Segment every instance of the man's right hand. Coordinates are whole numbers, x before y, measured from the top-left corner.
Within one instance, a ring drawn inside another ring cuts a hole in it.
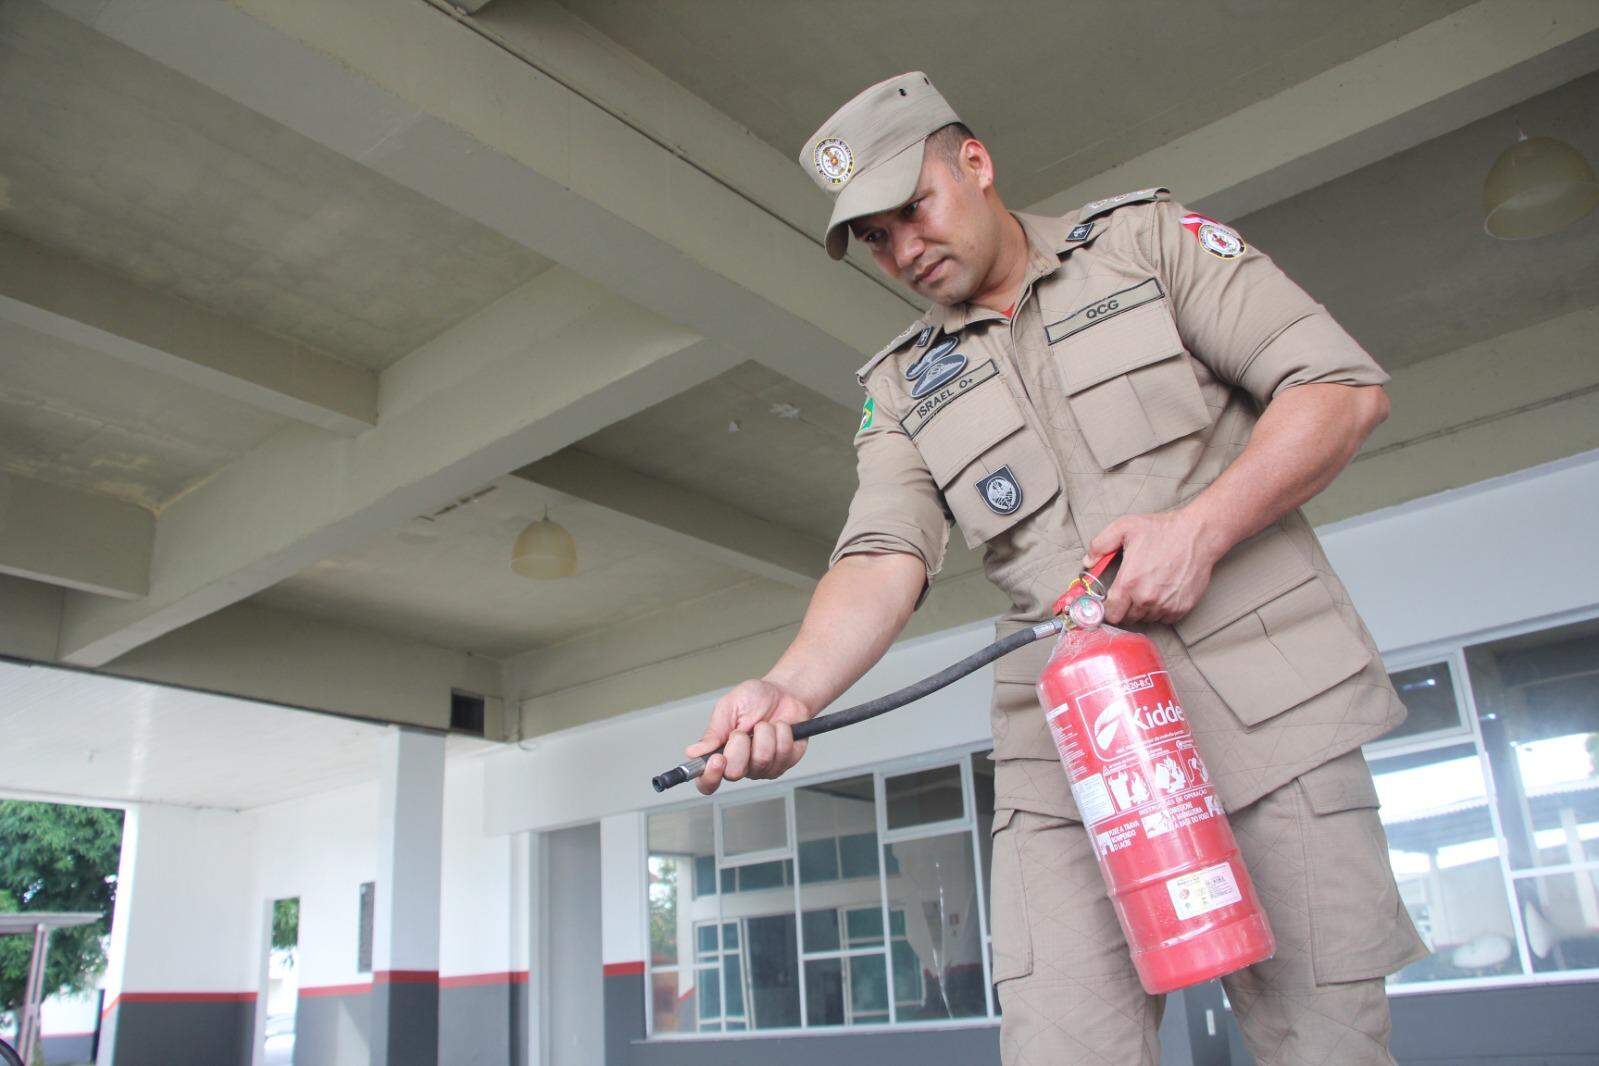
[[[722,746],[724,752],[710,756],[703,774],[696,779],[696,786],[704,796],[715,792],[723,780],[776,778],[794,766],[804,754],[808,741],[793,739],[792,725],[810,719],[814,712],[792,694],[770,681],[751,679],[740,684],[717,701],[702,739],[684,750],[689,757],[703,756]]]

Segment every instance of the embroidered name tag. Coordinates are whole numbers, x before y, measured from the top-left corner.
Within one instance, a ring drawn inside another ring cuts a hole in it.
[[[977,385],[995,376],[998,370],[994,361],[988,361],[950,382],[931,395],[922,398],[900,423],[910,437],[914,438],[923,427],[952,401],[965,394]]]
[[[1150,278],[1140,284],[1118,291],[1076,311],[1061,320],[1045,326],[1047,341],[1053,345],[1105,319],[1142,305],[1164,298],[1165,294],[1158,280]]]

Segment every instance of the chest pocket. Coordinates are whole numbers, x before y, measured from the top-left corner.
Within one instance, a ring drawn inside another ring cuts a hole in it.
[[[903,421],[962,531],[968,547],[974,547],[1001,534],[1043,506],[1059,492],[1059,481],[1054,460],[1041,438],[1027,425],[1004,380],[992,373],[987,378],[928,414],[926,400]]]
[[[1046,304],[1042,306],[1046,337],[1072,412],[1097,462],[1106,469],[1210,425],[1212,418],[1169,310],[1169,301],[1158,279],[1148,278],[1057,318]]]

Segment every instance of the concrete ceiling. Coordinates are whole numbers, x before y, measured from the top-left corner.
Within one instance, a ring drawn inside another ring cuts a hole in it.
[[[41,798],[80,798],[112,803],[152,802],[187,806],[247,809],[371,781],[377,773],[381,725],[293,709],[78,672],[0,662],[0,727],[10,754],[0,794]],[[458,734],[447,738],[447,755],[458,758],[490,749],[488,742]]]
[[[548,261],[498,234],[64,16],[24,3],[0,5],[0,9],[0,227],[73,257],[110,269],[148,292],[172,296],[359,366],[379,370],[545,269]]]
[[[901,299],[824,258],[805,219],[826,206],[792,160],[802,137],[866,81],[904,69],[925,68],[996,151],[1009,203],[1077,198],[1165,180],[1191,202],[1214,200],[1399,376],[1393,394],[1436,399],[1428,374],[1459,384],[1446,403],[1398,403],[1374,460],[1353,470],[1352,514],[1484,476],[1479,458],[1534,418],[1549,429],[1511,459],[1518,467],[1599,444],[1577,415],[1599,376],[1572,338],[1598,300],[1592,251],[1597,217],[1560,236],[1513,246],[1480,235],[1480,179],[1510,136],[1509,101],[1531,131],[1561,135],[1598,160],[1599,21],[1565,0],[1526,0],[1550,17],[1532,25],[1498,2],[1012,3],[736,4],[722,0],[501,0],[460,19],[437,3],[347,0],[334,8],[253,0],[190,7],[179,0],[9,0],[0,14],[0,158],[0,474],[13,474],[12,502],[77,490],[46,523],[0,497],[0,652],[216,688],[348,711],[430,722],[452,687],[503,697],[527,725],[570,724],[706,691],[767,666],[797,622],[853,491],[854,366],[915,313]],[[81,573],[49,552],[61,530],[111,530],[73,519],[94,496],[137,503],[126,538],[139,563],[115,574]],[[578,577],[536,584],[508,571],[512,539],[546,507],[578,541]],[[917,627],[961,625],[1000,609],[959,550]],[[1555,338],[1548,357],[1506,397],[1468,372],[1526,331]],[[34,285],[21,262],[48,262],[54,286]]]
[[[1515,141],[1518,119],[1529,135],[1557,137],[1575,146],[1590,162],[1599,160],[1599,73],[1594,73],[1235,221],[1244,236],[1269,252],[1285,270],[1321,302],[1390,371],[1550,318],[1599,304],[1599,211],[1561,233],[1526,241],[1497,241],[1483,231],[1482,186],[1497,156]]]
[[[0,320],[0,471],[65,485],[133,503],[155,512],[280,429],[286,421],[195,387],[154,374],[104,354]]]
[[[756,363],[746,362],[702,385],[671,398],[583,440],[578,447],[675,486],[683,488],[831,544],[842,526],[854,482],[855,456],[852,440],[860,412],[845,408]]]
[[[1465,6],[1469,0],[1350,0],[1334,5],[1311,0],[1233,0],[1205,5],[1180,1],[1109,5],[1095,0],[1007,0],[997,3],[915,0],[864,3],[842,0],[787,4],[754,4],[733,0],[567,0],[563,6],[737,121],[789,159],[832,111],[869,83],[912,69],[926,70],[957,112],[1003,159],[1001,191],[1012,205],[1027,205]]]
[[[493,490],[434,518],[420,517],[357,548],[325,560],[255,598],[262,604],[497,659],[578,637],[620,619],[660,612],[757,579],[730,567],[685,554],[616,527],[599,508],[512,476],[484,487]],[[558,581],[535,581],[513,573],[509,564],[516,535],[547,512],[549,517],[572,533],[578,552],[578,574]]]

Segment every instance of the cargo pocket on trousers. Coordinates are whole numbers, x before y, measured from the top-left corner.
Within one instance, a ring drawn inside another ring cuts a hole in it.
[[[1174,627],[1195,666],[1245,726],[1254,726],[1309,700],[1365,668],[1373,654],[1340,615],[1327,588],[1282,532],[1271,526],[1235,549],[1217,568],[1205,598]]]
[[[1032,946],[1028,923],[1025,887],[1023,883],[1019,847],[1016,837],[1017,828],[1013,823],[1016,812],[1010,809],[997,809],[992,828],[992,869],[991,874],[990,925],[992,953],[991,971],[993,983],[1028,976],[1033,970]]]
[[[1157,280],[1151,279],[1130,291],[1148,289],[1154,298],[1081,327],[1067,328],[1075,316],[1047,328],[1055,361],[1073,415],[1098,464],[1106,469],[1209,426],[1213,420]]]
[[[1300,776],[1298,781],[1305,804],[1304,843],[1311,929],[1313,973],[1318,984],[1364,980],[1389,975],[1429,953],[1414,928],[1393,876],[1386,836],[1379,817],[1377,792],[1361,752],[1356,749]]]
[[[980,384],[921,425],[912,437],[971,549],[1003,533],[1053,499],[1059,489],[1059,479],[1053,457],[1041,438],[1027,425],[1004,380],[996,376]]]

